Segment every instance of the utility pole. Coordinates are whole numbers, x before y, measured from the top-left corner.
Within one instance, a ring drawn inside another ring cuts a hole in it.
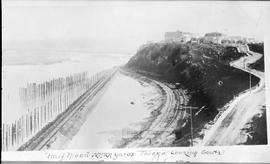
[[[190,115],[191,113],[190,119],[191,117],[191,144],[190,144],[192,148],[193,146],[193,115],[191,107],[190,109],[189,107],[190,111]]]
[[[250,93],[251,91],[251,73],[249,71],[249,83]]]
[[[189,110],[190,116],[190,128],[191,132],[190,130],[191,133],[190,142],[191,140],[190,145],[192,148],[193,146],[193,114],[192,110],[195,109],[199,111],[195,113],[195,117],[196,116],[206,107],[204,106],[200,107],[200,110],[199,107],[187,106],[187,102],[185,98],[184,100],[184,106],[183,106],[185,109],[186,111],[187,107],[190,111]]]
[[[190,146],[193,147],[193,114],[192,110],[194,109],[198,109],[198,107],[187,106],[186,100],[185,102],[185,109],[189,108],[188,109],[190,110],[189,114],[190,112],[190,126],[191,134],[190,141],[191,139],[190,143]]]
[[[190,146],[193,147],[193,114],[192,110],[194,109],[198,109],[198,107],[194,107],[190,106],[185,108],[188,108],[190,111],[190,124],[191,134],[190,141],[191,139]]]

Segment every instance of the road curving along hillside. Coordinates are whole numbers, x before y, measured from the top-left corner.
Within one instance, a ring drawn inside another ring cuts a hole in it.
[[[265,105],[265,91],[264,72],[249,68],[248,65],[253,63],[260,59],[264,55],[257,53],[247,50],[247,56],[243,57],[238,60],[231,63],[231,66],[254,75],[260,79],[260,82],[255,86],[247,90],[234,99],[226,111],[222,114],[211,128],[206,132],[201,145],[207,146],[211,146],[232,145],[242,144],[246,142],[250,136],[249,134],[243,131],[247,123],[251,121],[254,116],[259,113],[261,108]]]

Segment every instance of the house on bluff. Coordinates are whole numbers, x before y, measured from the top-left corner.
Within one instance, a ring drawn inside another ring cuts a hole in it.
[[[165,42],[178,42],[185,43],[189,41],[193,38],[198,38],[198,35],[193,33],[188,32],[176,31],[174,32],[166,32],[165,35]]]

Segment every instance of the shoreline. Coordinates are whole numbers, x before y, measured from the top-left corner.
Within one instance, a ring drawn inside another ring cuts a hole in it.
[[[102,95],[104,91],[108,87],[108,83],[112,81],[116,74],[118,70],[114,70],[114,72],[111,76],[106,78],[99,81],[72,104],[61,114],[56,117],[53,121],[49,123],[42,129],[36,134],[17,149],[17,151],[24,151],[39,150],[54,149],[58,150],[68,144],[69,140],[71,140],[74,135],[76,135],[80,128],[83,124],[87,118],[88,114],[92,111],[92,108],[96,105],[97,101]],[[85,106],[88,102],[91,107],[87,108],[87,110]]]
[[[130,140],[134,140],[138,139],[139,136],[145,131],[149,129],[153,122],[157,117],[157,116],[161,114],[160,111],[160,107],[161,109],[163,105],[164,107],[164,103],[162,103],[160,103],[157,107],[156,105],[156,109],[152,110],[150,116],[146,118],[144,122],[140,123],[142,127],[143,130],[142,130],[137,134],[130,138]],[[165,96],[164,91],[162,91],[162,88],[157,85],[152,83],[151,80],[145,78],[134,73],[135,72],[130,72],[126,70],[121,69],[120,72],[121,73],[134,79],[139,81],[143,81],[149,84],[150,85],[154,86],[160,92],[162,96],[163,97]],[[119,148],[123,148],[127,146],[131,141],[124,141],[122,138],[120,142],[117,146],[114,147]],[[163,102],[165,101],[164,98],[162,98],[162,100]]]
[[[181,110],[181,104],[183,104],[186,97],[183,95],[183,91],[176,90],[169,88],[169,84],[166,84],[143,75],[137,73],[131,70],[126,69],[122,67],[121,72],[136,79],[143,80],[153,86],[157,87],[162,93],[163,97],[166,96],[165,103],[161,103],[159,106],[155,106],[155,109],[151,112],[151,116],[147,118],[146,122],[142,123],[144,128],[137,134],[131,137],[129,141],[122,141],[116,148],[122,148],[129,147],[127,148],[136,147],[153,147],[168,146],[172,146],[173,142],[175,138],[175,129],[177,128],[178,120],[184,118],[186,114],[185,111]],[[165,140],[159,139],[164,138]]]

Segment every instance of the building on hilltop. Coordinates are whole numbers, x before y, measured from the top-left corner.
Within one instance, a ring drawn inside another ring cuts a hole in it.
[[[221,42],[225,37],[225,35],[221,33],[217,32],[212,32],[210,33],[206,33],[204,37],[202,39],[203,42],[208,43],[216,43],[221,44]]]
[[[165,35],[165,42],[180,42],[184,43],[189,41],[193,38],[197,38],[199,36],[196,34],[188,32],[177,31],[175,32],[166,32]]]
[[[188,42],[193,43],[210,43],[228,45],[241,45],[249,43],[254,43],[259,41],[254,41],[256,40],[252,38],[248,38],[240,36],[228,36],[222,33],[218,32],[210,32],[201,37],[197,34],[192,33],[188,32],[176,31],[174,32],[166,32],[165,34],[165,38],[164,42],[177,42],[184,43]]]
[[[209,33],[207,33],[206,32],[205,37],[220,37],[224,36],[224,34],[217,32],[213,32]]]
[[[229,45],[234,44],[241,45],[249,43],[254,43],[256,42],[254,38],[249,38],[238,36],[226,36],[228,37],[224,37],[221,41],[221,44],[226,44],[224,45],[229,44],[231,44]]]

